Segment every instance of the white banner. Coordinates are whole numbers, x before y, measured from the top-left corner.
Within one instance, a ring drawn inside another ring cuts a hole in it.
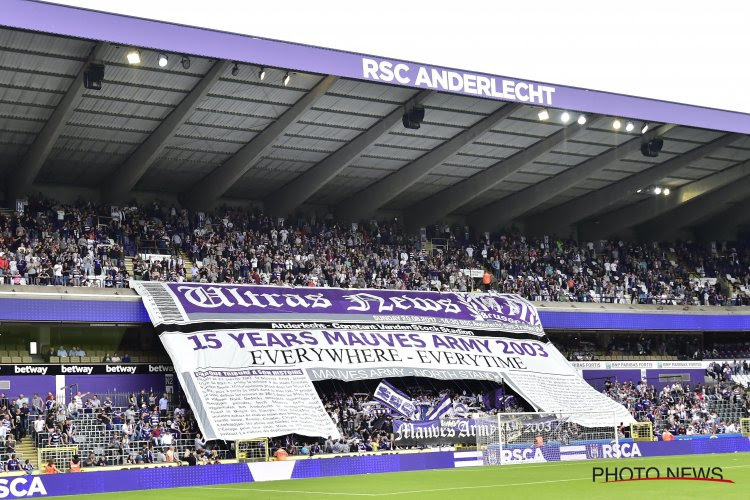
[[[483,337],[425,331],[254,329],[231,329],[192,333],[166,332],[161,334],[161,339],[175,365],[176,371],[207,439],[231,439],[276,436],[292,433],[326,437],[337,432],[318,397],[311,381],[333,379],[346,381],[406,377],[425,377],[446,380],[482,379],[505,383],[540,410],[579,413],[608,410],[617,413],[620,421],[630,422],[630,416],[623,407],[590,387],[576,372],[552,344],[536,340],[518,340],[502,337]],[[581,425],[606,425],[614,422],[581,422]]]

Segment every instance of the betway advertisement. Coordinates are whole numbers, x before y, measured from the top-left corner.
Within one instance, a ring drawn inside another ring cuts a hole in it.
[[[577,423],[586,426],[611,426],[620,421],[631,422],[631,417],[623,407],[591,388],[546,337],[534,306],[516,295],[269,287],[263,286],[137,282],[131,286],[141,295],[207,439],[233,439],[276,436],[292,433],[311,436],[333,436],[338,434],[313,385],[313,381],[333,379],[347,381],[415,376],[446,380],[488,380],[505,383],[541,411],[577,413]],[[604,423],[601,411],[611,411]]]

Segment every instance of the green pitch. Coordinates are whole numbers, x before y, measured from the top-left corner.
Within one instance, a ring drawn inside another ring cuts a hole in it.
[[[228,485],[172,489],[163,495],[181,499],[230,500],[277,499],[313,500],[324,499],[420,499],[472,500],[502,498],[546,498],[550,499],[637,498],[676,499],[695,498],[750,499],[750,453],[734,454],[696,455],[634,459],[587,461],[463,468],[425,471],[348,476],[256,483],[240,483]],[[721,467],[724,479],[734,480],[734,484],[700,481],[667,480],[614,483],[592,482],[592,467],[655,467],[665,476],[667,467]],[[106,493],[107,500],[144,499],[144,492]],[[105,495],[83,495],[94,500]],[[157,492],[152,491],[145,495],[150,497]]]

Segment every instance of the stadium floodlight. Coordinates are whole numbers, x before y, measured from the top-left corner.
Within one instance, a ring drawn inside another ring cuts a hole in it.
[[[620,120],[619,119],[615,119],[612,124],[612,126],[614,130],[618,130],[620,129],[622,125]]]
[[[239,72],[239,68],[237,63],[235,62],[233,67],[231,71],[232,76],[237,76]]]
[[[160,53],[158,57],[158,66],[163,68],[167,66],[168,62],[168,58],[166,54],[162,53]]]
[[[181,61],[182,67],[186,70],[190,68],[191,62],[189,57],[187,56],[183,56]]]
[[[635,192],[640,193],[642,192],[642,188],[638,188],[640,189],[636,189],[638,190]]]
[[[668,196],[670,193],[671,192],[669,188],[664,188],[663,190],[663,194]]]
[[[662,190],[661,187],[657,186],[653,189],[654,194],[658,195],[661,194]]]
[[[550,115],[547,109],[542,109],[542,110],[538,112],[538,116],[539,120],[544,121],[548,120]]]
[[[631,122],[627,122],[625,128],[626,132],[632,132],[634,129],[634,124]]]
[[[577,121],[577,122],[579,125],[583,125],[585,124],[587,120],[586,116],[582,114],[583,115],[580,115]]]
[[[134,49],[127,53],[127,59],[128,63],[132,65],[136,65],[141,63],[141,58],[140,53],[138,50]]]
[[[266,76],[266,69],[261,67],[259,71],[258,76],[259,80],[263,81],[264,80]]]
[[[644,123],[642,126],[641,130],[641,134],[645,134],[649,129],[649,125],[648,123]]]
[[[283,86],[287,87],[290,82],[291,76],[289,72],[287,72],[284,77],[283,82]]]
[[[570,119],[570,114],[566,111],[561,114],[561,122],[563,123],[567,123]]]

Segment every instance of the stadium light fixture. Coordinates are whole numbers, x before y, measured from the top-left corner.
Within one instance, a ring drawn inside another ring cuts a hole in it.
[[[160,53],[158,57],[158,66],[163,68],[167,66],[168,62],[168,58],[166,54],[162,53]]]
[[[235,62],[233,67],[231,71],[232,76],[237,76],[239,72],[239,68],[237,63]]]
[[[584,125],[587,121],[587,119],[585,115],[580,115],[577,121],[578,124],[580,125]]]
[[[547,109],[542,109],[542,110],[538,112],[538,119],[541,121],[545,121],[549,119],[549,113]]]
[[[291,78],[291,76],[289,72],[287,72],[284,77],[283,82],[283,86],[287,87],[290,82]]]
[[[566,111],[561,114],[561,119],[562,123],[568,123],[568,122],[570,119],[570,114]]]
[[[664,188],[663,190],[663,194],[667,196],[669,195],[671,191],[670,190],[669,188]]]
[[[657,186],[653,189],[654,194],[658,195],[661,194],[662,190],[661,187]]]
[[[649,129],[649,124],[644,122],[641,129],[641,134],[645,134]]]
[[[635,192],[640,193],[642,192],[642,188],[638,188],[640,189],[636,189],[638,190]]]
[[[183,56],[181,60],[182,67],[186,70],[190,68],[191,62],[189,57],[187,56]]]
[[[264,80],[266,76],[266,69],[261,67],[259,71],[258,76],[259,80],[263,81]]]
[[[612,126],[614,130],[618,130],[620,129],[622,125],[620,120],[619,119],[615,119],[612,124]]]
[[[133,49],[128,52],[126,56],[128,63],[132,65],[136,65],[141,63],[141,58],[140,53],[137,49]]]
[[[625,128],[626,132],[632,132],[634,129],[634,124],[631,122],[627,122]]]

